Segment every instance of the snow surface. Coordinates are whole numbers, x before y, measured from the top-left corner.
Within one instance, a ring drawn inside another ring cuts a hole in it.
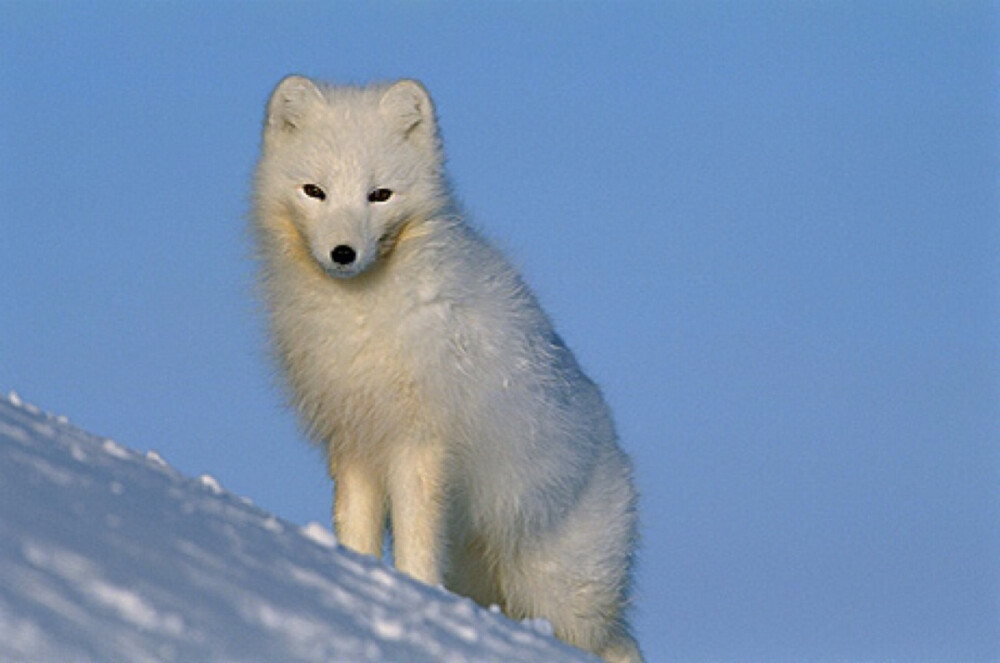
[[[316,523],[299,529],[230,494],[210,474],[193,479],[181,475],[153,451],[143,455],[73,427],[64,417],[52,417],[12,395],[0,399],[0,662],[124,662],[169,661],[200,662],[384,661],[449,662],[474,661],[595,661],[592,657],[552,638],[546,622],[518,624],[471,601],[409,579],[379,561],[338,547],[330,530]]]

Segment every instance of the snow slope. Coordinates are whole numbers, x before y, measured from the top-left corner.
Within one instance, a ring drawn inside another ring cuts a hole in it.
[[[299,529],[224,491],[209,475],[194,480],[181,475],[153,452],[142,455],[73,427],[65,419],[49,416],[12,395],[0,399],[0,662],[53,662],[252,661],[422,661],[438,663],[453,661],[596,661],[546,634],[547,623],[518,624],[441,589],[419,584],[377,561],[337,547],[330,532],[318,524]]]

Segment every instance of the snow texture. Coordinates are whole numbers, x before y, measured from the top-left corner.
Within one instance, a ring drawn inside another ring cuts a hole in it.
[[[0,399],[0,661],[15,663],[45,661],[81,662],[183,662],[404,661],[443,663],[469,661],[592,661],[597,660],[550,637],[546,622],[519,624],[443,590],[418,583],[378,561],[338,547],[331,531],[316,523],[300,529],[252,506],[248,500],[231,495],[209,474],[193,479],[182,476],[153,451],[143,455],[73,427],[65,418],[48,415],[12,395]]]

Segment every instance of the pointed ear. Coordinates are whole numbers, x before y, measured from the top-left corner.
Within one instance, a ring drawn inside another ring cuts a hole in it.
[[[435,136],[434,108],[428,92],[418,81],[405,79],[397,82],[387,89],[382,96],[379,107],[380,112],[406,139],[419,136],[425,139]]]
[[[277,131],[291,132],[301,127],[304,120],[309,116],[316,106],[324,101],[323,95],[317,86],[309,79],[301,76],[293,75],[285,78],[278,84],[271,96],[267,108],[266,130],[270,132]]]

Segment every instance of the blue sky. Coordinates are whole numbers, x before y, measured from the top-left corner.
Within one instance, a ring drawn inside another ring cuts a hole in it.
[[[0,387],[133,448],[154,449],[187,474],[210,473],[229,489],[294,522],[329,521],[331,489],[319,455],[303,441],[271,375],[253,284],[246,216],[264,103],[275,82],[292,71],[342,83],[416,76],[436,99],[454,185],[477,225],[518,263],[585,368],[603,387],[639,476],[643,538],[635,622],[649,661],[983,661],[1000,659],[1000,132],[1000,25],[996,3],[569,3],[230,3],[0,3]]]

